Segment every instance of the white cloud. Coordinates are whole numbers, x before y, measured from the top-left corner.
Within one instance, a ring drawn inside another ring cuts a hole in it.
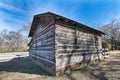
[[[69,18],[75,20],[77,19],[77,16],[76,15],[72,15],[72,14],[75,14],[76,11],[79,10],[77,9],[77,6],[74,6],[68,10],[68,9],[67,10],[64,7],[61,6],[62,7],[58,6],[56,3],[50,1],[50,2],[49,1],[43,5],[43,4],[38,4],[36,2],[33,3],[36,4],[36,5],[31,6],[30,10],[29,10],[28,14],[32,17],[37,14],[44,13],[44,12],[48,12],[49,11]],[[40,5],[40,6],[39,5]],[[39,7],[38,7],[39,6]]]
[[[0,11],[0,31],[5,29],[8,30],[15,30],[19,28],[17,27],[22,25],[24,20],[21,20],[14,16],[16,16],[16,15],[5,12],[1,10]],[[12,5],[7,4],[3,3],[0,3],[0,10],[1,8],[6,9],[13,12],[17,12],[18,14],[21,13],[19,14],[24,14],[27,12],[19,8]],[[11,23],[8,21],[12,21],[12,23]],[[16,25],[16,26],[15,27],[15,25]]]
[[[30,3],[26,5],[27,8],[28,6],[28,10],[26,11],[22,10],[21,8],[15,7],[15,6],[3,3],[0,3],[0,8],[3,8],[14,12],[18,12],[18,13],[26,15],[24,17],[24,18],[29,19],[30,22],[32,17],[33,19],[33,15],[39,14],[41,13],[50,11],[61,15],[67,17],[68,17],[75,20],[77,18],[75,17],[77,16],[73,15],[70,14],[74,14],[75,11],[73,10],[76,10],[74,6],[72,9],[71,9],[67,11],[63,9],[63,6],[62,8],[57,5],[56,4],[56,3],[49,1],[47,3],[43,4],[41,2],[33,1],[32,5],[31,3],[27,2],[28,3]],[[5,29],[10,30],[14,29],[11,27],[14,26],[16,24],[20,26],[25,23],[25,20],[23,20],[13,17],[16,15],[8,13],[1,11],[0,12],[0,25],[1,23],[0,28],[0,30]],[[12,24],[6,22],[6,20],[11,20],[15,22],[15,24],[14,24],[10,23]],[[22,15],[21,17],[23,17]]]
[[[3,3],[0,3],[0,7],[3,8],[14,11],[19,12],[25,12],[25,11],[21,9],[11,5]]]
[[[14,30],[18,29],[17,25],[18,26],[22,25],[23,21],[24,20],[19,20],[18,18],[14,18],[11,14],[0,11],[0,31],[4,29],[9,30]],[[11,21],[12,21],[12,23],[8,22]],[[16,23],[16,27],[15,25]]]

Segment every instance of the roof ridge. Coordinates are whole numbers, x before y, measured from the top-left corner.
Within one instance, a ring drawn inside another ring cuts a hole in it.
[[[55,13],[49,11],[47,12],[35,15],[34,17],[37,17],[45,15],[50,15],[48,14],[53,15],[54,15],[58,17],[60,17],[67,20],[75,23],[75,24],[84,26],[84,27],[94,31],[97,32],[102,33],[100,34],[105,34],[105,33],[99,30],[86,25],[82,23],[76,21],[68,18]]]

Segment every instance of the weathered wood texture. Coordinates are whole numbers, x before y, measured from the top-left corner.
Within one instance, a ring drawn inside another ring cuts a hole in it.
[[[43,15],[36,17],[35,17],[33,25],[35,27],[32,27],[29,36],[33,38],[32,39],[29,45],[30,46],[29,53],[30,51],[29,55],[32,60],[33,61],[47,71],[55,75],[59,74],[59,72],[66,71],[71,65],[74,69],[77,64],[77,66],[81,64],[88,63],[93,60],[96,60],[102,58],[101,52],[102,54],[101,36],[102,32],[92,29],[83,25],[79,24],[78,23],[62,17],[61,16],[48,14],[48,15],[43,14]]]
[[[32,43],[30,50],[30,57],[35,63],[39,65],[47,71],[53,74],[55,74],[55,61],[54,48],[55,44],[54,35],[55,30],[54,32],[54,22],[53,18],[52,18],[49,16],[45,17],[47,16],[38,18],[38,22],[37,26],[38,26],[35,32],[34,33],[33,39],[31,43]]]
[[[93,60],[99,59],[102,57],[101,53],[102,49],[101,42],[101,36],[98,35],[93,32],[89,32],[89,31],[83,29],[76,26],[76,27],[74,26],[66,25],[60,22],[57,22],[55,26],[55,42],[56,46],[55,44],[56,51],[55,49],[56,55],[55,53],[56,57],[56,71],[58,71],[62,69],[66,70],[65,69],[66,67],[72,65],[79,63],[88,63]]]

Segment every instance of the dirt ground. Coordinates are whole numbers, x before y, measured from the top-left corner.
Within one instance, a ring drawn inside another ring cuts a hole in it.
[[[34,65],[28,57],[23,57],[15,58],[7,60],[0,60],[0,80],[120,80],[120,51],[111,51],[113,52],[108,52],[110,53],[110,57],[105,59],[101,61],[99,61],[93,62],[87,65],[83,66],[80,68],[66,73],[62,75],[57,76],[53,76],[48,73],[36,65]]]

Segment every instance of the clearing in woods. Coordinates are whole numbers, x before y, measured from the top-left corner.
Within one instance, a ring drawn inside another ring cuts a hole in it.
[[[113,51],[111,52],[110,53],[110,57],[103,60],[99,62],[98,61],[96,62],[92,62],[91,64],[84,66],[83,66],[80,68],[64,74],[59,76],[53,76],[46,72],[42,69],[36,65],[35,65],[30,61],[28,57],[23,57],[15,58],[11,60],[0,60],[0,80],[42,80],[40,79],[45,80],[120,80],[120,51]]]

